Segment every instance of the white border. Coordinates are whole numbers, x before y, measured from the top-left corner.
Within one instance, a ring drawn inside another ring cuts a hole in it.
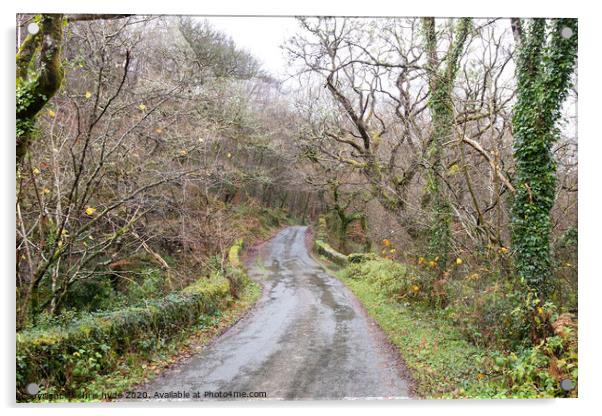
[[[2,289],[4,312],[2,322],[3,336],[0,387],[7,413],[78,415],[82,413],[107,414],[139,413],[140,409],[119,408],[93,405],[84,409],[75,406],[38,409],[30,407],[14,408],[14,241],[14,36],[15,13],[21,12],[120,13],[234,15],[386,15],[409,16],[429,15],[442,16],[516,16],[579,17],[579,152],[580,206],[579,213],[580,329],[580,398],[575,400],[441,401],[409,401],[390,403],[361,402],[331,403],[320,402],[248,403],[220,404],[219,409],[238,414],[298,414],[332,412],[334,407],[344,406],[343,413],[364,415],[371,411],[400,415],[406,413],[500,415],[521,412],[543,416],[550,414],[578,414],[599,406],[601,367],[597,352],[601,350],[599,317],[602,295],[600,265],[597,261],[600,256],[601,245],[600,213],[602,189],[599,181],[602,152],[602,112],[600,84],[602,65],[600,61],[601,17],[593,2],[551,1],[530,2],[523,0],[503,0],[498,2],[468,1],[346,0],[342,1],[310,0],[291,2],[273,0],[207,1],[194,2],[179,0],[152,3],[148,0],[102,0],[95,2],[52,0],[2,1],[3,40],[1,97],[4,132],[2,136],[0,195],[4,196],[1,206],[2,244],[0,250],[4,272]],[[182,413],[205,414],[218,409],[207,407],[166,407],[147,406],[142,411],[151,414],[163,414],[167,411]]]

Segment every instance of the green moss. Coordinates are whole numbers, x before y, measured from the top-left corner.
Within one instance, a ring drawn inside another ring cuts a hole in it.
[[[241,250],[242,252],[243,244],[243,240],[239,239],[232,245],[228,253],[228,259],[230,263],[233,267],[240,267],[241,265],[240,259],[239,257]]]
[[[224,276],[213,274],[209,279],[202,278],[180,292],[171,293],[162,298],[147,300],[145,306],[135,306],[111,312],[87,315],[69,325],[40,329],[34,328],[17,334],[17,387],[19,400],[27,400],[31,398],[23,393],[24,386],[33,380],[40,384],[46,392],[52,391],[67,397],[76,397],[84,386],[99,375],[109,373],[116,367],[116,356],[130,353],[149,354],[171,340],[179,338],[189,327],[194,327],[206,317],[214,315],[231,304],[230,283]],[[94,362],[94,372],[86,367],[91,355]]]
[[[63,32],[63,16],[58,14],[44,14],[35,18],[41,26],[39,34],[26,37],[16,57],[17,67],[16,94],[17,98],[16,115],[17,139],[16,148],[17,162],[21,161],[27,152],[32,141],[35,127],[35,120],[36,116],[58,90],[64,78],[64,72],[61,60],[61,47]],[[39,57],[40,64],[34,69],[35,57]]]
[[[335,250],[328,244],[321,240],[315,240],[314,248],[317,252],[325,257],[330,261],[342,266],[348,264],[348,260],[346,255],[340,253]]]

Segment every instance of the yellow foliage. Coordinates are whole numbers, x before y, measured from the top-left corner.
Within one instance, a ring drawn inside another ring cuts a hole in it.
[[[87,207],[85,211],[85,212],[88,216],[92,216],[97,210],[96,208],[91,207]]]
[[[143,111],[147,108],[146,107],[145,105],[141,103],[141,104],[138,105],[138,108],[142,111]]]
[[[463,261],[462,259],[458,257],[456,260],[456,264],[459,265],[460,265],[464,262]]]
[[[383,240],[383,245],[386,247],[390,246],[391,244],[390,240],[386,239]]]
[[[454,164],[448,169],[447,174],[448,176],[452,176],[456,174],[460,171],[460,168],[458,164]]]
[[[34,175],[38,175],[42,172],[37,168],[34,168],[32,171]]]
[[[49,109],[48,111],[48,115],[53,118],[57,115],[56,114],[53,110]]]

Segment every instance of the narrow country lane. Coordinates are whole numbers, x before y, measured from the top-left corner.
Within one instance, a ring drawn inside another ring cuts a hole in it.
[[[157,392],[164,393],[175,391],[200,392],[204,401],[204,392],[265,392],[267,399],[409,398],[409,384],[400,374],[398,357],[389,346],[379,328],[365,313],[359,303],[347,288],[312,259],[305,244],[306,227],[296,226],[284,229],[265,246],[263,255],[249,267],[249,275],[264,286],[263,297],[249,314],[197,355],[163,374],[142,389],[151,397]]]

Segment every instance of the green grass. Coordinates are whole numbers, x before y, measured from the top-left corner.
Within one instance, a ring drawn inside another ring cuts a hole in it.
[[[416,393],[423,398],[458,397],[464,396],[467,388],[474,389],[473,384],[480,383],[479,379],[483,377],[479,364],[488,351],[480,349],[464,340],[459,332],[451,323],[438,318],[425,307],[413,304],[410,306],[392,301],[372,281],[348,278],[345,269],[336,275],[352,290],[387,335],[390,341],[398,348],[416,383]]]
[[[389,340],[397,347],[416,383],[416,392],[422,398],[530,398],[577,397],[578,390],[564,391],[560,382],[564,379],[569,379],[577,383],[578,375],[576,324],[567,318],[563,317],[563,335],[552,334],[534,344],[519,345],[511,350],[499,350],[494,346],[473,343],[462,329],[463,322],[457,318],[467,311],[449,305],[445,308],[431,306],[424,294],[428,288],[406,265],[381,258],[351,265],[335,273],[355,294],[388,336]],[[542,316],[548,313],[540,307]]]

